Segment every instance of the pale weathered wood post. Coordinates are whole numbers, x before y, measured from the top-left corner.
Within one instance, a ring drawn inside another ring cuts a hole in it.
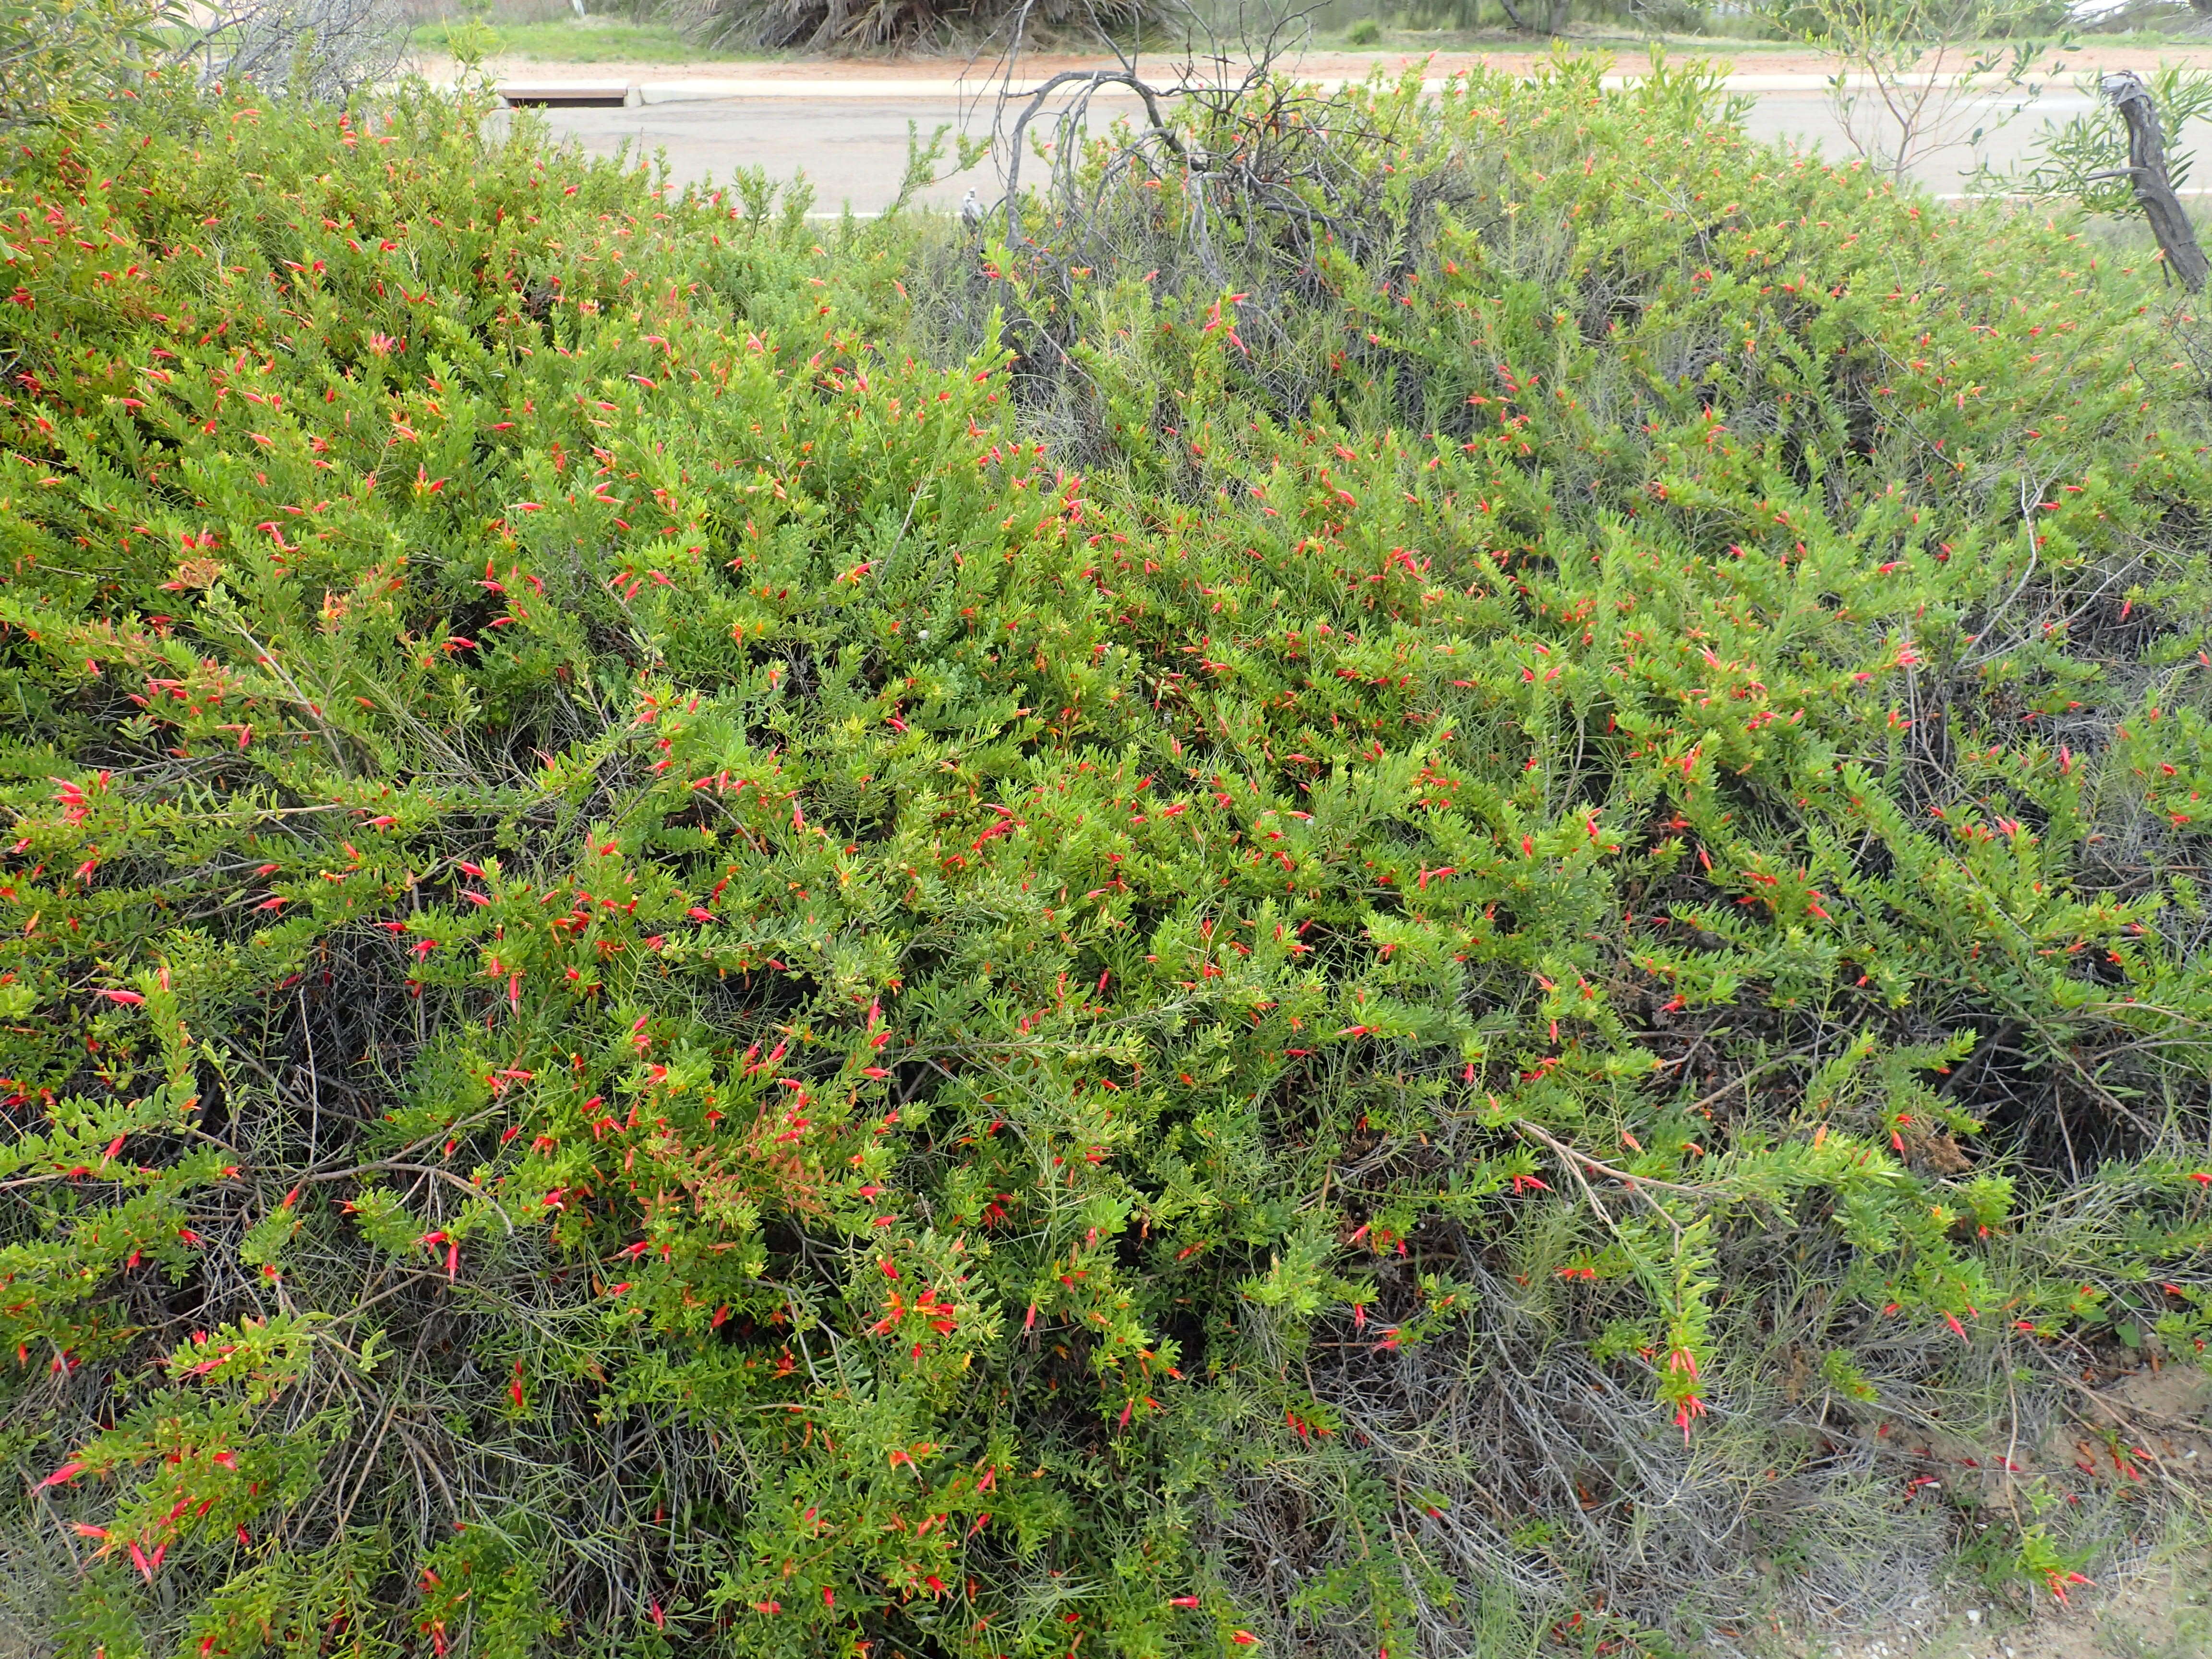
[[[2124,70],[2104,76],[2100,88],[2112,101],[2128,127],[2130,174],[2136,197],[2170,268],[2188,291],[2201,292],[2212,269],[2167,175],[2163,131],[2148,88],[2136,74]]]

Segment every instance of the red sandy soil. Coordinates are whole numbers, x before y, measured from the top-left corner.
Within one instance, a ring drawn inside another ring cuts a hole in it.
[[[495,78],[549,82],[588,82],[631,85],[699,79],[811,82],[918,81],[941,82],[960,76],[990,79],[994,64],[952,58],[883,59],[733,60],[659,64],[647,63],[563,63],[538,59],[495,58],[486,62]],[[1547,60],[1549,52],[1522,48],[1435,52],[1314,51],[1279,60],[1291,73],[1318,79],[1362,76],[1378,67],[1390,73],[1425,63],[1431,79],[1479,66],[1514,74],[1528,74]],[[1730,64],[1738,74],[1826,76],[1834,73],[1834,60],[1803,48],[1715,40],[1669,45],[1669,58],[1677,64],[1703,58]],[[2063,58],[2069,75],[2125,68],[2146,70],[2168,61],[2212,69],[2212,45],[2100,45],[2091,41]],[[1108,58],[1030,53],[1021,61],[1019,80],[1030,82],[1062,70],[1107,67]],[[1632,42],[1577,42],[1576,49],[1611,52],[1617,70],[1633,73],[1644,64],[1644,49]],[[1152,53],[1140,64],[1162,78],[1172,78],[1180,61],[1166,53]],[[426,58],[422,66],[434,80],[447,78],[452,66],[440,58]]]

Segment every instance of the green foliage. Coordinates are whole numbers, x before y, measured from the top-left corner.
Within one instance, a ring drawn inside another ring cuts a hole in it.
[[[585,22],[567,16],[532,22],[501,21],[495,26],[496,52],[511,58],[567,64],[631,63],[661,64],[738,59],[747,54],[728,48],[705,48],[690,40],[666,21],[634,22],[601,14]],[[417,50],[460,54],[460,48],[493,26],[475,18],[420,23],[412,31],[411,42]]]
[[[696,191],[520,137],[486,148],[473,110],[412,94],[374,113],[185,100],[144,123],[35,137],[3,195],[17,291],[4,312],[0,921],[0,1322],[8,1447],[26,1476],[5,1523],[62,1652],[485,1651],[1010,1654],[1403,1650],[1423,1632],[1661,1643],[1749,1600],[1759,1527],[1816,1562],[1840,1525],[1821,1471],[1873,1468],[1892,1420],[2128,1324],[2186,1358],[2208,1311],[2203,905],[2171,872],[2203,854],[2207,471],[2197,404],[2137,285],[2054,229],[1971,216],[1748,144],[1694,76],[1601,93],[1593,64],[1536,79],[1364,88],[1331,115],[1378,235],[1293,258],[1287,208],[1255,220],[1229,285],[1190,255],[1203,185],[1092,157],[1077,181],[1144,258],[1101,263],[1047,207],[1022,252],[904,216],[821,228],[763,179]],[[1677,1537],[1641,1516],[1661,1476],[1727,1500]],[[1500,1353],[1573,1395],[1501,1429]],[[2006,1540],[2034,1573],[2080,1559],[2057,1515]],[[1850,1490],[1886,1522],[1927,1503],[1887,1474]],[[1190,114],[1186,144],[1227,155],[1237,106]]]

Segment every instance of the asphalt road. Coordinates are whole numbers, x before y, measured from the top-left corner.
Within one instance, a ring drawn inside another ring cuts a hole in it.
[[[910,122],[925,140],[941,124],[960,131],[988,131],[989,114],[978,117],[955,96],[860,98],[841,96],[816,100],[785,97],[672,102],[626,109],[549,109],[541,112],[555,132],[574,137],[592,155],[612,155],[627,142],[633,155],[663,154],[678,183],[706,179],[724,185],[739,167],[763,167],[772,179],[787,179],[802,172],[815,191],[814,211],[835,213],[848,204],[861,214],[878,211],[895,196],[905,168]],[[971,185],[988,198],[999,191],[988,161],[974,173],[924,192],[924,200],[955,206]]]
[[[904,168],[910,123],[925,138],[940,124],[980,136],[989,132],[994,112],[946,90],[862,92],[848,87],[817,97],[780,88],[775,94],[648,103],[641,107],[550,109],[540,112],[555,132],[573,137],[592,154],[612,155],[627,144],[632,155],[663,155],[678,182],[702,179],[726,184],[737,168],[758,166],[779,179],[803,171],[815,189],[817,213],[878,211],[893,197]],[[1984,99],[1960,107],[1950,143],[1922,155],[1913,175],[1937,194],[1958,194],[1978,156],[2004,166],[2025,155],[2043,120],[2061,122],[2088,107],[2089,100],[2066,86],[2045,94],[2027,113],[2000,125],[2009,102]],[[1826,94],[1816,84],[1759,90],[1747,127],[1758,138],[1820,149],[1831,157],[1851,153]],[[950,208],[972,186],[987,203],[1000,192],[997,155],[974,171],[924,191],[922,199]],[[2202,148],[2212,132],[2192,126],[2185,140]],[[1974,143],[1970,136],[1976,126],[1997,128]],[[1095,108],[1133,107],[1127,100],[1110,106],[1103,98]]]

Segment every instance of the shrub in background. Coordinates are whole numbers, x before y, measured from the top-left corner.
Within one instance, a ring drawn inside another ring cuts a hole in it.
[[[0,131],[38,124],[72,124],[105,112],[111,100],[149,63],[158,60],[164,43],[159,29],[173,15],[166,0],[10,0],[0,8]]]
[[[1779,34],[1801,40],[1833,60],[1827,100],[1847,145],[1902,186],[1919,162],[1954,144],[1978,148],[1984,137],[2014,121],[2066,65],[2062,56],[2073,46],[2065,9],[2039,0],[1768,0],[1761,12]]]
[[[264,96],[289,95],[334,103],[386,81],[398,68],[406,48],[409,26],[398,0],[227,0],[191,20],[195,29],[190,57],[211,81],[250,81]]]
[[[208,82],[250,82],[265,94],[289,94],[335,102],[388,78],[401,61],[407,30],[397,0],[227,0],[220,5],[189,7],[171,0],[8,0],[0,5],[0,131],[37,125],[75,126],[114,114],[118,100],[131,101],[183,74]]]
[[[700,191],[521,139],[486,150],[472,110],[411,94],[371,116],[236,95],[89,132],[35,132],[8,185],[0,734],[0,1342],[9,1596],[64,1652],[939,1652],[1480,1651],[1543,1638],[1661,1650],[1762,1608],[1867,1614],[1954,1555],[2041,1593],[2180,1497],[2121,1433],[2084,1470],[2047,1448],[2078,1387],[2147,1348],[2194,1363],[2212,1317],[2204,1066],[2205,470],[2201,405],[2141,287],[2057,228],[1938,211],[1869,176],[1752,147],[1695,76],[1610,94],[1572,63],[1530,81],[1368,88],[1326,105],[1267,85],[1076,155],[1018,240],[904,218],[820,226],[758,176]]]
[[[878,0],[855,5],[849,0],[672,0],[672,15],[678,27],[702,46],[840,54],[944,49],[1001,37],[1033,46],[1073,36],[1095,51],[1102,32],[1124,33],[1179,13],[1172,0],[1024,0],[1021,4],[996,0],[948,4],[938,0]]]

